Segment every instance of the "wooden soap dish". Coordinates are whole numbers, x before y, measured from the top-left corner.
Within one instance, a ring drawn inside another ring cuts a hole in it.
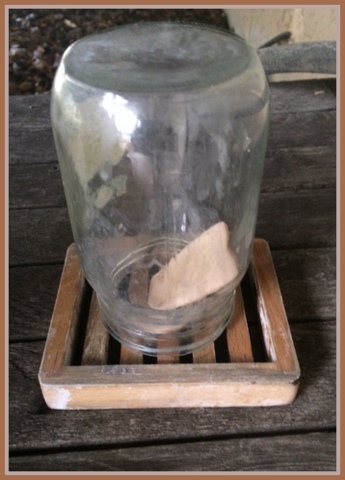
[[[150,357],[131,351],[109,336],[99,318],[96,298],[91,288],[83,277],[74,244],[68,248],[57,297],[39,372],[39,380],[44,398],[49,407],[55,409],[153,408],[192,407],[266,406],[289,404],[297,394],[300,371],[268,243],[261,239],[255,239],[251,265],[246,276],[237,290],[234,316],[225,332],[214,342],[185,357]]]

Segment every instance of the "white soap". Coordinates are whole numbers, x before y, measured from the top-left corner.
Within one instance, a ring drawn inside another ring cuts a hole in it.
[[[229,230],[225,222],[219,222],[197,237],[174,257],[158,272],[152,277],[149,289],[148,304],[152,309],[169,310],[190,304],[218,291],[235,279],[239,272],[235,256],[229,246]]]

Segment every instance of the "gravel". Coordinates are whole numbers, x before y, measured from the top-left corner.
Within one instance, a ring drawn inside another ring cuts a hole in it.
[[[73,42],[86,35],[119,25],[143,21],[180,21],[192,23],[202,23],[222,28],[229,29],[228,21],[225,12],[221,9],[26,9],[9,9],[9,95],[16,95],[40,94],[50,90],[54,76],[64,50]]]

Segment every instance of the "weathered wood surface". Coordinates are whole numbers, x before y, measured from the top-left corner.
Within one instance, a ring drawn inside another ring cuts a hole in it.
[[[297,87],[289,90],[284,83],[271,85],[271,110],[272,118],[270,132],[269,147],[278,148],[302,146],[306,144],[313,146],[326,145],[335,141],[335,117],[334,113],[336,102],[330,87],[330,82],[318,81],[316,82],[299,82]],[[9,119],[10,123],[9,142],[10,163],[24,163],[28,164],[57,162],[50,122],[50,95],[35,96],[29,96],[24,99],[20,96],[11,96],[9,100]]]
[[[334,146],[320,146],[318,147],[303,147],[279,149],[269,149],[266,156],[263,180],[261,189],[262,193],[285,192],[297,192],[303,190],[334,188],[336,176],[336,152]],[[66,204],[58,162],[41,164],[15,164],[9,166],[9,208],[26,208],[65,207]]]
[[[335,145],[335,132],[336,116],[334,110],[325,110],[323,111],[293,112],[291,113],[271,113],[271,121],[268,142],[268,148],[291,148],[308,146],[313,147],[329,145]],[[21,126],[11,126],[9,138],[10,163],[16,164],[21,163],[31,164],[38,163],[48,163],[56,161],[56,156],[51,129],[50,127],[38,127],[32,128]],[[31,145],[28,151],[27,145]]]
[[[270,84],[271,108],[272,113],[304,111],[313,111],[334,110],[336,105],[336,99],[334,93],[335,80],[316,80],[312,82],[306,80],[304,81],[294,82],[293,87],[288,89],[285,82]]]
[[[327,249],[305,249],[288,251],[284,250],[272,252],[276,271],[285,306],[289,321],[326,320],[334,319],[336,315],[336,252],[334,248]],[[9,285],[11,294],[9,300],[9,314],[10,318],[9,331],[9,337],[12,342],[21,341],[43,340],[46,336],[52,314],[62,268],[62,265],[19,267],[11,268],[9,274]]]
[[[261,193],[286,192],[293,192],[297,193],[302,190],[312,190],[330,188],[334,188],[336,180],[336,149],[332,146],[322,146],[318,147],[309,147],[278,149],[269,149],[266,154],[263,178],[261,189]]]
[[[27,208],[66,207],[66,202],[61,177],[60,169],[57,162],[52,163],[38,164],[28,165],[30,164],[22,164],[10,165],[9,170],[9,208]]]
[[[277,83],[270,84],[271,104],[271,112],[276,113],[283,112],[316,111],[335,109],[336,101],[333,91],[334,80],[316,80],[312,82],[304,81],[294,82],[293,88],[286,88],[291,86],[285,82]],[[34,128],[47,126],[47,122],[50,118],[50,93],[36,96],[11,96],[9,100],[10,107],[9,116],[10,125],[14,127]]]
[[[336,329],[334,321],[324,322],[297,323],[290,326],[302,373],[299,392],[295,401],[290,405],[266,408],[223,408],[163,409],[83,411],[52,411],[45,404],[37,380],[37,376],[45,342],[18,343],[10,345],[10,380],[11,384],[10,397],[10,447],[12,452],[21,452],[46,448],[56,448],[92,445],[120,445],[126,443],[172,441],[193,438],[198,439],[228,435],[243,436],[251,434],[282,433],[334,429],[336,425],[335,410],[336,376],[336,348],[335,343]]]
[[[48,406],[53,409],[156,408],[177,408],[286,405],[292,402],[297,394],[300,371],[268,243],[261,239],[255,239],[250,271],[257,290],[257,327],[261,324],[264,341],[260,343],[269,362],[257,363],[248,326],[255,323],[252,312],[246,312],[241,294],[242,288],[237,290],[234,316],[226,330],[224,337],[225,352],[220,351],[218,339],[212,348],[215,365],[212,361],[210,349],[203,348],[193,354],[194,362],[180,362],[179,356],[173,353],[167,357],[158,355],[157,364],[143,365],[143,358],[130,368],[122,368],[123,359],[108,361],[108,335],[99,317],[95,295],[85,295],[90,289],[84,287],[85,281],[82,275],[74,244],[68,249],[53,315],[39,373],[39,380],[44,398]],[[129,282],[129,298],[142,306],[146,305],[147,296],[138,295],[145,286],[147,292],[148,272],[146,268],[138,274],[131,274]],[[200,240],[208,242],[208,233],[212,235],[220,229],[227,239],[227,226],[218,224]],[[176,341],[160,339],[164,346],[179,345]],[[79,330],[78,341],[73,338]]]
[[[256,236],[264,238],[269,242],[272,250],[285,248],[289,249],[306,247],[315,248],[336,246],[336,194],[335,189],[325,189],[320,192],[318,190],[312,191],[302,191],[294,194],[290,193],[261,194],[259,205],[258,218],[256,232]]]
[[[62,263],[65,255],[66,249],[73,240],[71,228],[68,216],[67,208],[52,207],[48,209],[16,209],[11,211],[9,222],[9,255],[10,265],[26,265],[54,263]]]
[[[336,431],[336,228],[336,144],[335,81],[306,81],[271,85],[272,113],[256,236],[261,236],[269,242],[301,369],[301,382],[297,399],[289,406],[262,408],[221,408],[84,411],[52,411],[46,406],[40,390],[37,377],[67,246],[73,241],[49,119],[50,95],[9,98],[10,243],[10,263],[9,334],[11,342],[9,349],[10,385],[9,422],[10,470],[159,471],[167,470],[224,471],[279,470],[323,471],[335,469]]]
[[[334,110],[328,111],[308,112],[286,113],[272,113],[268,139],[268,149],[279,148],[292,148],[309,146],[313,147],[329,145],[335,145],[336,137],[335,132],[336,118],[336,114]]]
[[[21,341],[44,340],[47,334],[53,310],[63,265],[48,265],[40,266],[11,268],[9,272],[9,289],[10,293],[9,300],[9,337],[10,341]]]
[[[336,459],[335,453],[336,443],[336,434],[332,432],[278,435],[263,439],[259,437],[253,438],[228,438],[222,439],[216,438],[198,442],[188,441],[176,444],[141,445],[137,447],[129,447],[98,449],[90,452],[77,449],[70,452],[60,452],[20,457],[15,456],[10,459],[10,471],[122,471],[126,472],[131,471],[139,472],[150,471],[221,471],[225,472],[236,471],[252,472],[257,471],[310,471],[311,464],[314,472],[327,470],[334,472]]]
[[[324,189],[320,192],[310,191],[304,191],[296,193],[278,193],[270,194],[262,193],[260,201],[256,236],[266,239],[270,244],[272,250],[284,248],[302,248],[306,246],[313,248],[336,246],[336,194],[334,189]],[[66,207],[54,207],[47,209],[14,209],[10,211],[9,226],[9,239],[10,266],[15,266],[63,262],[66,249],[73,240],[70,223]]]

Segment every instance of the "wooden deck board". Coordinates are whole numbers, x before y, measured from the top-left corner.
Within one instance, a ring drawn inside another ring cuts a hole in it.
[[[302,248],[306,246],[316,248],[336,246],[336,211],[336,195],[334,189],[326,189],[317,195],[312,191],[308,192],[283,194],[262,194],[260,202],[256,236],[267,240],[272,250],[287,248]],[[11,210],[9,224],[10,242],[9,246],[10,254],[10,266],[14,266],[63,262],[66,249],[73,241],[67,208],[61,207],[55,207],[48,210],[36,208],[32,210],[25,209]],[[276,219],[273,225],[271,218]]]
[[[272,252],[276,271],[281,289],[285,307],[290,323],[296,321],[306,321],[315,319],[326,320],[336,318],[336,248],[321,249],[282,250]],[[9,274],[9,283],[11,294],[9,301],[9,337],[12,342],[29,340],[43,340],[46,336],[52,314],[62,268],[62,265],[15,267],[11,268]],[[22,302],[23,297],[29,299],[27,303]]]
[[[46,406],[38,383],[37,376],[43,352],[44,342],[19,343],[10,345],[10,433],[9,444],[11,451],[34,450],[45,448],[66,448],[74,445],[85,446],[128,443],[169,441],[187,439],[193,431],[193,438],[200,439],[225,435],[257,435],[292,430],[314,430],[335,428],[336,356],[335,344],[336,328],[334,321],[297,323],[290,327],[302,373],[298,396],[292,404],[280,407],[238,408],[136,409],[132,410],[72,411],[53,411]],[[23,404],[23,396],[27,400]]]
[[[242,438],[221,439],[217,438],[199,442],[187,441],[180,444],[162,444],[124,448],[106,448],[98,447],[94,452],[78,450],[69,451],[61,453],[57,450],[44,455],[34,454],[30,456],[16,456],[10,457],[10,471],[49,471],[53,470],[66,471],[209,471],[309,471],[313,465],[313,471],[334,471],[336,462],[335,448],[336,444],[336,434],[332,432],[310,433],[279,435],[263,438]]]
[[[335,247],[336,217],[336,113],[335,80],[271,84],[272,113],[256,236],[264,238],[269,242],[302,373],[298,396],[291,405],[272,408],[212,408],[103,411],[52,411],[46,406],[40,390],[37,376],[67,246],[73,241],[50,126],[50,95],[9,98],[10,228],[10,341],[10,432],[11,470],[146,470],[222,470],[226,471],[277,470],[325,471],[336,469],[336,434],[336,257]]]
[[[327,145],[315,147],[277,148],[268,148],[266,156],[261,193],[283,192],[295,192],[304,190],[334,188],[336,183],[336,147]],[[53,163],[13,164],[9,165],[9,208],[34,208],[66,206],[60,170],[57,161]]]

